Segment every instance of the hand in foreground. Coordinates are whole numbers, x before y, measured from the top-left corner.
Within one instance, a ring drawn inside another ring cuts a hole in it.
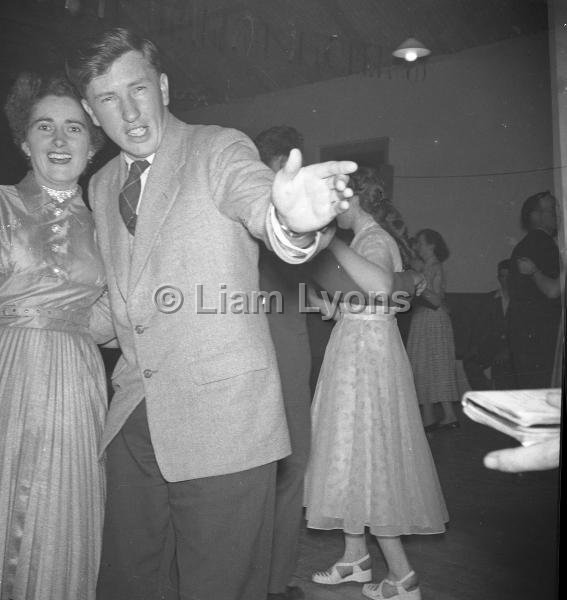
[[[357,169],[356,163],[349,161],[331,161],[312,165],[302,168],[302,156],[299,150],[293,149],[285,166],[276,173],[272,190],[272,197],[280,222],[294,232],[303,233],[316,231],[324,227],[339,214],[349,208],[348,199],[354,194],[348,186],[348,175]]]
[[[520,446],[516,448],[510,448],[489,453],[484,458],[484,465],[488,468],[506,472],[514,473],[528,471],[536,471],[553,469],[559,467],[560,443],[559,433],[555,438],[526,447]]]
[[[559,467],[560,453],[560,434],[553,438],[527,447],[520,446],[515,448],[510,448],[492,452],[488,454],[484,457],[484,465],[488,468],[513,473],[517,472],[547,470]],[[558,392],[549,392],[546,400],[550,405],[560,408],[561,402],[561,394],[559,390]]]
[[[524,257],[517,259],[517,266],[520,274],[530,276],[534,274],[537,269],[536,265],[531,259]]]

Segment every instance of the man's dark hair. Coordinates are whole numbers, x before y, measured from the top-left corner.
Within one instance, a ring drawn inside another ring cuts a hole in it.
[[[281,126],[275,126],[265,130],[258,134],[254,140],[260,154],[260,158],[265,164],[269,165],[272,160],[280,156],[288,157],[290,152],[293,148],[297,148],[303,152],[303,137],[294,127],[283,125]]]
[[[552,195],[549,191],[544,191],[533,195],[527,198],[524,202],[521,209],[521,216],[520,218],[522,227],[526,230],[530,230],[532,227],[531,220],[531,216],[533,212],[537,211],[540,207],[540,203],[541,199]]]
[[[88,85],[93,79],[106,73],[117,59],[128,52],[133,51],[141,52],[159,75],[163,72],[159,51],[153,42],[142,37],[131,29],[118,27],[103,32],[87,39],[74,50],[67,60],[66,64],[67,74],[80,93],[84,97]]]

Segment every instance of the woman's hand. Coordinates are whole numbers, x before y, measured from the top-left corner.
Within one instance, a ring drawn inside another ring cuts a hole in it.
[[[535,263],[530,259],[526,257],[522,257],[517,260],[517,265],[519,272],[523,275],[532,276],[537,270]]]
[[[408,271],[412,274],[415,291],[415,296],[419,296],[425,292],[427,285],[427,281],[423,273],[422,273],[412,269]]]
[[[337,315],[337,310],[336,305],[333,307],[331,302],[327,301],[318,294],[312,286],[307,286],[307,299],[310,306],[314,307],[318,307],[322,318],[325,320],[328,320],[332,318],[336,319]]]

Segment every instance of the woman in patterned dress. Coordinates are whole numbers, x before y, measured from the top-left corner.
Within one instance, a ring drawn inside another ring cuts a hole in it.
[[[82,198],[77,181],[101,140],[86,115],[72,87],[64,78],[24,74],[15,82],[5,107],[15,142],[28,158],[31,170],[16,186],[0,186],[0,507],[0,600],[94,600],[103,520],[104,482],[103,466],[98,459],[98,444],[107,407],[105,376],[100,353],[89,327],[102,323],[109,339],[113,330],[104,317],[103,300],[93,309],[105,286],[102,264],[96,247],[92,217]]]
[[[428,430],[459,427],[459,423],[452,403],[459,401],[456,373],[455,349],[452,325],[445,299],[445,276],[442,263],[449,257],[449,250],[441,235],[435,230],[425,229],[418,232],[416,236],[416,248],[423,264],[423,271],[428,285],[420,298],[425,302],[415,304],[413,312],[407,346],[407,351],[413,371],[418,400],[421,407],[424,425]],[[442,413],[441,419],[437,421],[434,406],[439,405]]]
[[[410,367],[395,319],[396,307],[389,305],[350,305],[346,302],[341,305],[325,354],[312,407],[312,450],[306,478],[305,501],[308,527],[318,529],[342,529],[345,536],[345,550],[343,556],[327,570],[314,573],[313,580],[319,584],[333,585],[351,581],[365,583],[362,595],[375,599],[389,598],[416,600],[421,598],[418,579],[405,554],[400,536],[410,534],[432,534],[444,532],[448,516],[434,465],[421,421]],[[393,272],[401,270],[402,262],[396,241],[373,219],[382,197],[377,171],[365,168],[350,177],[354,194],[348,210],[337,218],[339,227],[352,230],[355,234],[350,247],[335,239],[330,246],[331,251],[361,289],[388,292]],[[376,537],[387,564],[388,573],[381,583],[372,583],[371,561],[366,544],[365,531],[367,526]],[[323,311],[329,310],[322,301],[316,301]]]

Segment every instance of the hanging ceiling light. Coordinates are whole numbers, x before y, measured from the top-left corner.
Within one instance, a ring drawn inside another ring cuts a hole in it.
[[[432,52],[428,49],[420,42],[414,38],[409,38],[401,44],[392,54],[396,57],[404,59],[409,62],[412,62],[419,58],[429,55]]]

